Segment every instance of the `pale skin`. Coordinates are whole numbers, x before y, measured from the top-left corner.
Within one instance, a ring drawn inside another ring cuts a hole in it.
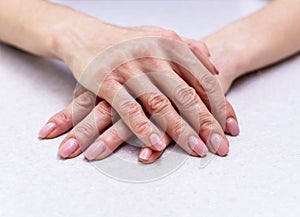
[[[156,27],[122,28],[111,25],[62,7],[39,1],[32,1],[21,8],[16,5],[22,1],[0,1],[0,27],[7,31],[1,31],[0,40],[25,50],[38,55],[57,58],[65,61],[77,78],[84,64],[99,50],[91,49],[92,44],[81,44],[87,41],[93,44],[97,44],[97,49],[101,49],[109,44],[113,44],[120,40],[117,36],[121,35],[130,38],[138,36],[158,36],[181,40],[174,32],[166,31]],[[298,28],[300,21],[300,11],[299,0],[276,0],[261,10],[242,20],[238,21],[203,39],[208,48],[200,41],[186,39],[185,41],[197,57],[209,71],[216,72],[215,67],[220,72],[218,78],[225,94],[229,89],[231,84],[235,79],[244,74],[276,62],[294,54],[300,50],[300,28]],[[177,139],[175,134],[170,130],[165,134],[159,135],[161,142],[159,147],[148,142],[137,130],[129,126],[124,118],[111,125],[111,107],[108,103],[110,97],[103,95],[99,96],[108,102],[102,101],[94,107],[95,104],[80,103],[93,93],[81,87],[75,94],[75,99],[68,107],[55,115],[48,122],[47,128],[41,131],[40,136],[44,138],[53,138],[67,131],[73,127],[72,114],[72,104],[77,103],[80,110],[76,115],[79,123],[74,127],[61,144],[59,152],[62,157],[67,158],[75,157],[81,153],[81,147],[86,147],[93,143],[86,151],[86,157],[91,160],[102,159],[110,154],[123,143],[123,137],[129,138],[133,133],[146,144],[142,149],[139,156],[140,162],[149,163],[155,161],[162,153],[166,146],[173,140]],[[200,126],[200,132],[194,132],[192,121],[187,120],[186,128],[189,133],[184,141],[190,141],[191,135],[196,139],[192,148],[185,143],[178,144],[190,154],[197,156],[204,156],[207,151],[205,144],[209,150],[222,156],[227,154],[229,144],[223,132],[233,135],[238,135],[239,131],[235,114],[229,103],[226,104],[227,112],[226,126],[222,127],[220,123],[209,111],[209,107],[203,89],[203,82],[193,86],[198,96],[196,101],[199,105],[203,103],[208,106],[199,113],[199,119],[209,120]],[[167,116],[167,121],[173,124],[172,120],[182,121],[181,119],[167,102],[161,109],[151,112],[157,114],[163,109],[174,112],[168,116],[164,113],[160,114]],[[210,140],[211,126],[217,126],[214,131],[223,138],[216,149]],[[181,82],[180,78],[188,82],[190,78],[188,73],[179,69],[178,82]],[[89,125],[89,116],[97,117],[96,125],[87,129]],[[84,132],[79,147],[75,131]],[[168,64],[156,62],[157,66],[163,66],[163,70],[172,68]],[[151,106],[142,101],[143,110],[151,111]],[[27,16],[28,12],[35,8],[37,12],[35,16]],[[215,66],[208,60],[210,55],[215,62]],[[134,64],[127,67],[138,68],[138,64]],[[70,146],[63,149],[68,140]],[[62,17],[64,17],[64,22],[58,21]],[[146,96],[145,102],[152,96]],[[90,140],[96,136],[96,142]],[[115,133],[116,129],[123,135]],[[83,28],[87,31],[76,31]],[[43,19],[35,19],[39,16]],[[12,14],[19,14],[13,17]],[[158,129],[156,134],[160,134]]]

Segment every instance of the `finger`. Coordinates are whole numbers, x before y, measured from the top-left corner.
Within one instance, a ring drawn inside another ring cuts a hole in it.
[[[86,116],[88,115],[95,105],[96,97],[93,93],[89,91],[80,89],[80,92],[74,93],[75,97],[71,103],[64,109],[52,116],[47,122],[43,128],[39,131],[39,137],[43,139],[48,138],[54,138],[64,133],[69,130]]]
[[[109,102],[113,107],[117,111],[121,118],[129,128],[144,144],[152,149],[157,151],[162,150],[166,147],[162,140],[163,135],[157,127],[148,119],[141,106],[128,92],[121,84],[113,80],[109,80],[105,82],[104,81],[102,91],[99,92],[99,97],[103,98]]]
[[[111,109],[111,106],[107,102],[103,101],[96,106],[94,108],[82,121],[75,126],[62,142],[59,147],[58,154],[63,158],[68,158],[75,157],[88,147],[97,137],[103,131],[111,124],[113,115],[114,115]]]
[[[99,160],[105,158],[111,154],[125,141],[133,135],[131,131],[127,126],[122,120],[119,120],[113,125],[101,134],[91,146],[84,152],[84,156],[90,161],[95,160]]]
[[[165,95],[169,97],[176,106],[181,114],[197,132],[205,143],[211,152],[216,153],[221,156],[223,156],[227,154],[229,150],[229,143],[227,139],[224,134],[222,127],[220,125],[212,115],[196,93],[194,89],[188,85],[170,68],[166,64],[165,69],[163,74],[159,73],[148,73],[150,77],[154,80],[159,88],[163,91]]]
[[[232,106],[227,99],[225,99],[226,107],[226,124],[222,124],[223,121],[224,123],[223,117],[222,120],[218,120],[224,131],[228,134],[235,136],[239,135],[240,130],[239,127],[237,117],[234,110]],[[182,75],[181,73],[183,79],[190,82],[189,84],[194,87],[197,93],[209,110],[211,112],[211,103],[206,92],[203,88],[202,83],[198,80],[192,79],[190,74],[184,68],[177,65],[174,69],[182,72]]]
[[[167,97],[161,93],[161,91],[156,87],[154,85],[145,73],[132,73],[134,72],[128,73],[124,72],[122,73],[127,80],[126,85],[138,98],[144,109],[148,112],[158,125],[162,129],[178,144],[188,153],[190,153],[193,151],[197,152],[201,156],[205,156],[208,150],[204,144],[199,137],[197,132],[179,115]]]
[[[205,43],[201,41],[189,40],[186,41],[193,52],[196,56],[210,72],[211,72],[218,75],[219,73],[219,71],[211,56],[207,47]]]

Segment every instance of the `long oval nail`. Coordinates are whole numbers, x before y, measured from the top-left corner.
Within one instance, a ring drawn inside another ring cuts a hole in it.
[[[224,139],[221,135],[215,133],[213,134],[212,134],[210,138],[210,142],[213,148],[216,152],[218,155],[223,156],[227,155],[229,151],[229,147]]]
[[[226,122],[226,128],[230,133],[232,136],[236,136],[239,135],[240,131],[237,121],[233,118],[232,119],[231,117],[227,119]]]
[[[140,159],[145,160],[149,160],[150,156],[151,158],[152,150],[149,148],[145,148],[143,149],[142,149],[140,154],[139,157]]]
[[[207,154],[208,150],[206,146],[200,139],[201,138],[196,138],[195,136],[191,136],[188,141],[188,144],[191,149],[196,152],[199,156],[203,157]]]
[[[155,147],[157,151],[161,151],[164,150],[164,149],[166,146],[157,134],[152,134],[150,137],[150,141],[153,146]]]
[[[72,154],[79,146],[79,145],[76,139],[72,138],[68,140],[63,144],[61,146],[59,149],[59,152],[58,152],[61,157],[66,158]]]
[[[50,122],[46,124],[39,132],[39,137],[43,139],[47,137],[56,127],[56,124],[52,122]]]
[[[101,154],[105,151],[106,147],[106,146],[102,141],[98,141],[100,142],[97,142],[93,144],[86,150],[84,154],[87,159],[89,160],[93,160],[95,159]]]

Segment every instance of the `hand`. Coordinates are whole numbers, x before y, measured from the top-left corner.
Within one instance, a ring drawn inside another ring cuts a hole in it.
[[[71,113],[70,106],[69,107],[51,118],[49,122],[54,122],[57,128],[48,135],[44,134],[40,137],[45,137],[50,138],[59,135],[68,129],[73,126],[69,124],[67,120],[66,124],[60,120],[64,120],[64,118],[58,118],[61,117],[67,117],[66,113],[71,117],[70,111]],[[211,63],[208,59],[209,54],[204,44],[199,42],[191,43],[190,42],[190,46],[198,58],[212,71],[216,71],[215,67]],[[227,104],[227,116],[226,131],[229,132],[230,130],[232,135],[237,135],[239,130],[237,124],[236,118],[232,108],[228,102]],[[70,140],[77,144],[72,146],[77,147],[75,153],[73,149],[71,155],[61,154],[64,157],[71,157],[75,156],[81,152],[77,140]],[[207,96],[203,90],[201,85],[197,85],[196,88],[197,93],[201,93],[202,97],[207,105],[209,105]],[[110,147],[106,150],[110,150],[109,154],[124,141],[124,137],[123,140],[115,139],[116,142],[114,148]],[[75,137],[74,132],[83,130],[80,125],[75,127],[71,133],[67,138]],[[91,142],[88,138],[84,138],[80,143],[85,144],[84,147],[87,147]],[[143,153],[148,153],[153,152],[147,148],[143,148],[143,150],[140,156],[140,160],[142,160]],[[155,160],[161,153],[162,149],[161,151],[151,155],[152,158],[149,160]],[[220,150],[218,154],[223,155],[227,154],[228,150]],[[169,143],[170,139],[166,137],[163,137],[164,143],[167,144]],[[192,154],[197,155],[197,153],[191,150],[187,151]],[[103,107],[104,103],[105,102],[101,102],[97,107]],[[203,151],[204,150],[197,150],[200,157]],[[109,132],[113,132],[113,126],[108,132],[108,134],[112,134]],[[107,139],[104,139],[106,134],[104,132],[104,136],[101,137],[102,141]],[[89,125],[84,123],[88,120],[84,120],[82,126]],[[95,135],[97,135],[97,129],[93,136],[89,138],[94,138]],[[77,98],[75,98],[73,102],[77,104]],[[101,126],[103,127],[107,126],[110,123],[105,124]],[[215,150],[210,146],[211,151],[215,152]],[[86,113],[88,113],[91,109],[87,110]],[[107,153],[103,155],[107,157]],[[103,156],[99,156],[97,157],[103,158]],[[76,128],[80,129],[82,130],[76,130]],[[65,143],[66,139],[62,142]],[[121,125],[124,125],[123,121]],[[85,130],[83,131],[87,131],[85,126]],[[119,126],[121,124],[118,122]],[[63,126],[62,128],[59,126]]]

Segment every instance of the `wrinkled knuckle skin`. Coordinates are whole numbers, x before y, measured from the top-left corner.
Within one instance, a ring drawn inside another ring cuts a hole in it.
[[[173,125],[175,126],[172,126],[172,133],[174,137],[175,141],[177,141],[182,137],[184,130],[185,126],[183,122],[184,121],[178,120],[180,121],[175,121],[177,122]]]
[[[148,105],[152,111],[156,113],[160,113],[166,111],[171,105],[170,101],[166,97],[161,94],[152,94],[148,99]]]
[[[183,85],[179,85],[175,90],[175,98],[177,105],[180,110],[189,110],[193,108],[193,106],[195,106],[197,102],[197,94],[194,88],[187,86]]]
[[[111,107],[107,102],[103,101],[99,103],[95,108],[96,112],[102,116],[109,118],[113,117],[112,116],[112,111]]]
[[[59,112],[57,117],[60,123],[65,124],[73,124],[72,115],[72,114],[65,111],[61,111],[63,112]]]
[[[120,107],[120,112],[121,116],[126,117],[128,117],[130,119],[134,117],[135,116],[140,114],[142,110],[142,108],[138,103],[130,101],[125,101],[121,103],[119,109]]]
[[[199,134],[203,133],[201,132],[205,132],[209,131],[208,132],[212,131],[213,127],[213,121],[214,123],[212,116],[208,114],[204,114],[206,115],[202,115],[198,118],[200,119]]]
[[[93,93],[89,92],[86,92],[82,94],[74,100],[74,104],[72,105],[76,108],[81,107],[88,107],[96,104],[96,100],[97,102],[96,97]]]
[[[205,92],[211,93],[212,92],[216,90],[219,86],[218,82],[216,77],[212,75],[207,75],[209,74],[205,75],[202,79],[202,82],[201,83],[204,88]]]
[[[134,121],[132,124],[131,122],[132,128],[135,132],[135,134],[141,137],[145,137],[149,135],[150,134],[151,126],[150,122],[149,120],[146,120],[142,121]]]
[[[91,123],[86,122],[84,123],[83,123],[77,126],[75,131],[76,137],[80,139],[81,138],[92,138],[96,135],[94,135],[97,130],[98,133],[98,129],[94,128],[96,127],[91,124]]]

